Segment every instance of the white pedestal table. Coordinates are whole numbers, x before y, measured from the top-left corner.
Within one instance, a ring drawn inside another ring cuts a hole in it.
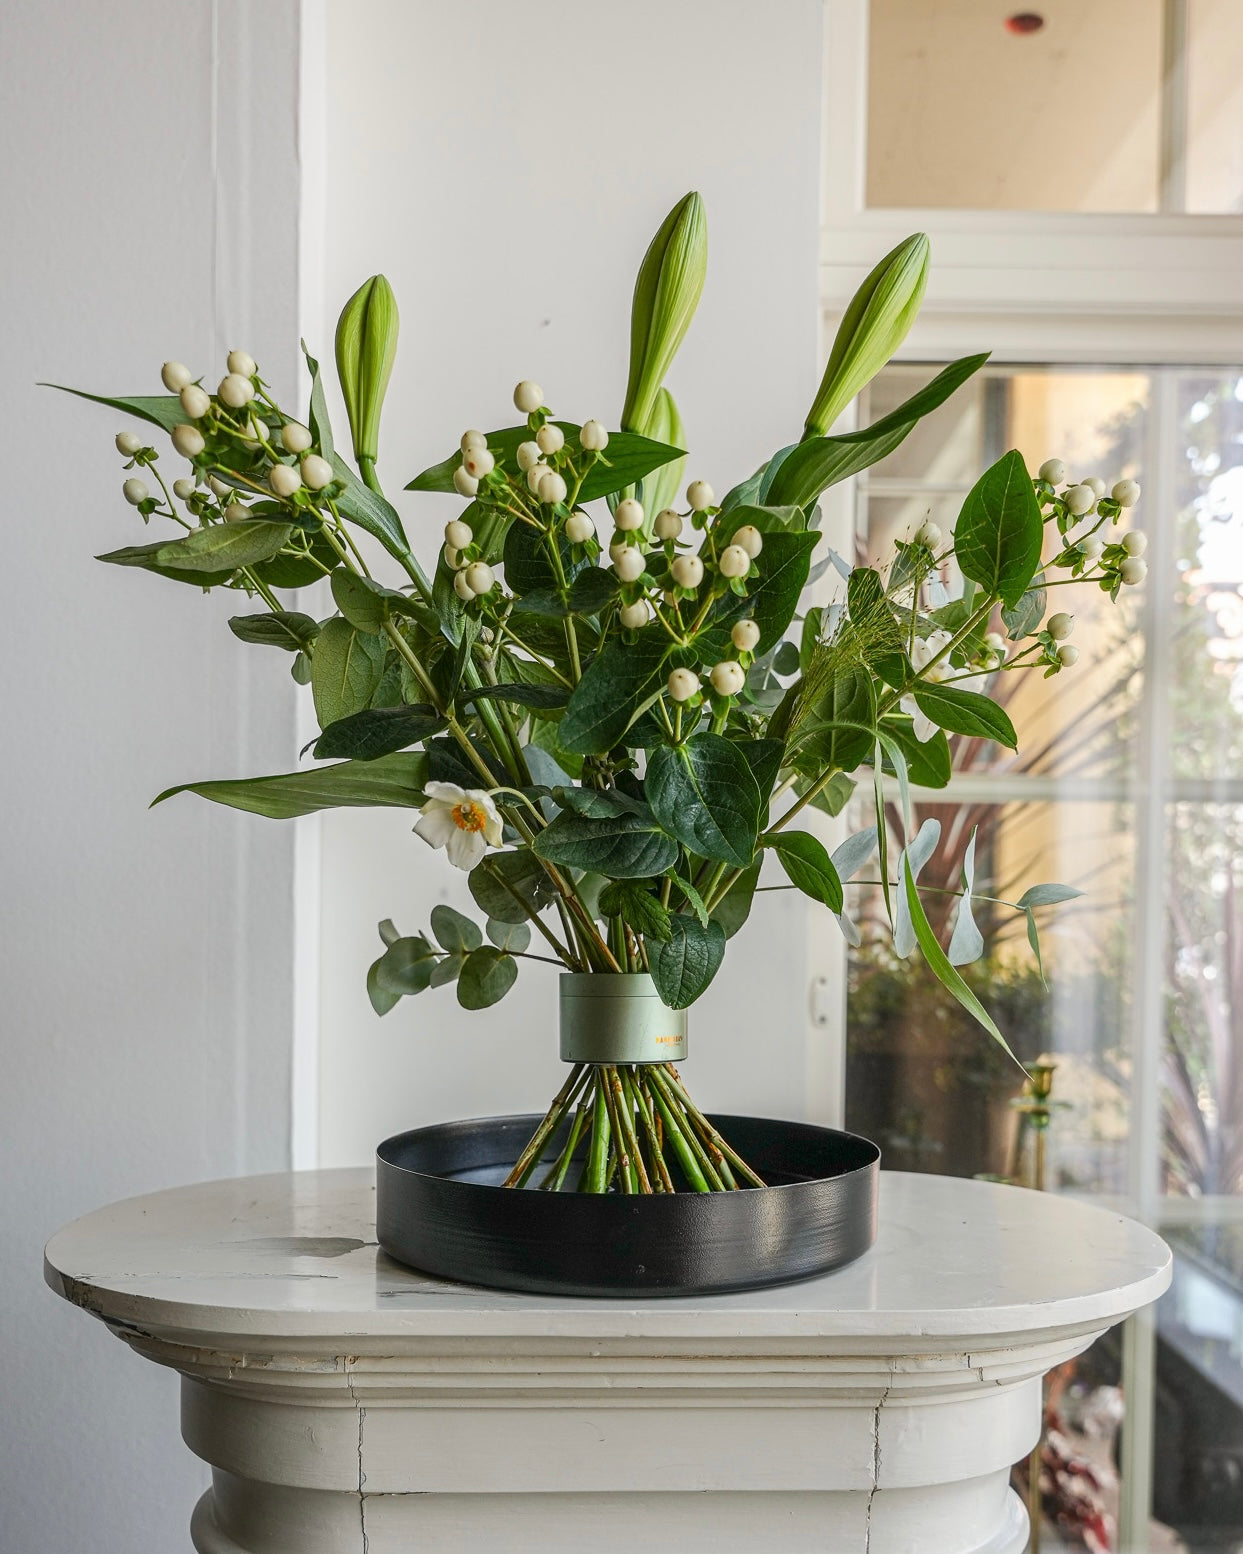
[[[1038,1439],[1042,1375],[1165,1290],[1171,1255],[1157,1235],[1124,1218],[1065,1199],[973,1181],[883,1172],[877,1245],[853,1266],[812,1281],[737,1295],[638,1301],[525,1296],[440,1282],[391,1262],[375,1245],[373,1174],[366,1170],[332,1170],[236,1179],[157,1193],[90,1213],[48,1244],[45,1275],[54,1290],[103,1321],[141,1355],[182,1374],[182,1436],[214,1473],[191,1523],[199,1554],[457,1554],[472,1551],[609,1554],[649,1547],[730,1554],[773,1549],[785,1554],[1021,1554],[1028,1524],[1007,1475]]]

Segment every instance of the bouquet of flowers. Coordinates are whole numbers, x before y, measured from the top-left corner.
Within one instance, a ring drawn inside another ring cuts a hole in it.
[[[583,978],[646,979],[664,1011],[683,1011],[707,989],[752,908],[764,857],[855,936],[844,890],[873,858],[900,955],[919,949],[938,978],[998,1042],[1002,1034],[956,968],[984,949],[972,917],[973,860],[969,849],[951,943],[940,944],[921,905],[918,874],[938,841],[935,821],[910,834],[909,785],[942,786],[950,779],[949,733],[1017,744],[1010,718],[989,692],[1001,675],[1034,670],[1052,679],[1075,664],[1071,613],[1046,611],[1049,589],[1074,582],[1116,593],[1144,576],[1142,533],[1113,531],[1140,492],[1133,481],[1070,480],[1056,459],[1031,476],[1015,450],[980,475],[950,535],[925,521],[882,569],[828,556],[816,561],[820,493],[882,459],[985,363],[984,355],[956,361],[879,422],[840,436],[830,426],[903,341],[922,301],[928,240],[912,236],[876,265],[846,311],[801,435],[719,498],[703,477],[685,486],[682,420],[664,379],[698,304],[706,268],[706,227],[700,197],[690,193],[668,215],[644,256],[634,289],[629,373],[619,427],[555,417],[534,381],[516,386],[517,425],[462,434],[459,447],[405,487],[463,497],[429,571],[417,558],[376,474],[380,414],[396,351],[399,315],[387,280],[375,275],[345,304],[336,333],[336,367],[349,419],[353,464],[335,444],[317,363],[308,353],[309,413],[289,415],[247,352],[234,349],[214,393],[184,364],[165,362],[161,397],[97,398],[167,435],[188,469],[168,481],[149,433],[121,432],[125,496],[141,516],[181,530],[99,558],[200,588],[232,589],[254,606],[229,622],[239,639],[291,653],[294,680],[309,685],[320,729],[312,766],[286,774],[184,785],[212,801],[283,819],[342,804],[418,809],[415,832],[467,874],[478,919],[438,905],[425,933],[379,924],[383,949],[366,977],[375,1010],[450,983],[467,1009],[503,999],[524,961],[544,961]],[[672,1063],[578,1061],[509,1180],[527,1184],[554,1129],[573,1117],[562,1152],[537,1186],[631,1193],[732,1190],[761,1180],[697,1108]],[[799,821],[813,805],[835,815],[861,780],[900,793],[907,834],[892,839],[883,823],[851,836],[832,854]],[[1034,910],[1078,893],[1039,883],[1013,904],[1035,933]],[[799,613],[805,588],[831,564],[841,576],[835,600]],[[360,530],[396,565],[389,581],[375,575]]]

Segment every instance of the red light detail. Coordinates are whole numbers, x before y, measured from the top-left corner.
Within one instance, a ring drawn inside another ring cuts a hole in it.
[[[1044,25],[1044,18],[1039,13],[1031,12],[1020,12],[1009,17],[1005,23],[1007,30],[1017,35],[1027,35],[1032,34],[1042,29]]]

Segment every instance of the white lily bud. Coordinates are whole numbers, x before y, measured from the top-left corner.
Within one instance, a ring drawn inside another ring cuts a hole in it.
[[[1082,516],[1090,512],[1095,504],[1096,496],[1092,487],[1083,482],[1063,492],[1063,498],[1070,513],[1075,516]]]
[[[635,531],[642,527],[644,520],[644,511],[642,505],[636,500],[632,498],[626,498],[619,503],[614,515],[614,522],[617,529],[624,532]]]
[[[470,476],[477,480],[481,480],[493,471],[495,460],[493,454],[485,447],[470,449],[463,454],[461,467],[465,469]]]
[[[700,691],[700,682],[698,676],[688,668],[675,668],[668,677],[666,689],[673,700],[680,703],[688,700]]]
[[[522,380],[515,388],[513,398],[515,406],[521,413],[529,415],[540,409],[543,403],[543,390],[538,384],[530,380]]]
[[[135,433],[128,431],[123,431],[115,437],[115,445],[119,453],[127,457],[131,457],[140,451],[144,445],[142,439]]]
[[[149,497],[149,490],[146,484],[140,479],[132,477],[124,481],[122,489],[125,500],[136,507]]]
[[[533,440],[529,440],[519,445],[516,451],[516,458],[519,468],[524,472],[528,472],[541,462],[542,452],[539,443]]]
[[[309,454],[301,460],[301,471],[303,482],[309,489],[320,490],[332,483],[336,477],[332,465],[328,460],[317,454]]]
[[[466,575],[466,569],[455,572],[454,579],[454,591],[463,602],[468,602],[475,597],[474,591],[471,587]]]
[[[1079,649],[1071,644],[1058,647],[1057,657],[1059,664],[1067,668],[1072,667],[1078,662],[1080,655]]]
[[[181,406],[186,415],[195,420],[207,414],[211,406],[211,398],[199,384],[191,383],[186,385],[180,390],[179,397]]]
[[[613,559],[613,571],[622,582],[636,582],[644,573],[646,566],[645,558],[637,547],[627,547],[616,554]]]
[[[187,423],[181,423],[172,428],[171,439],[174,447],[178,453],[185,457],[192,459],[204,452],[205,441],[200,431],[194,426]]]
[[[740,664],[730,659],[716,664],[711,671],[709,678],[714,690],[722,696],[732,696],[738,694],[745,685],[745,672]]]
[[[1106,494],[1107,488],[1105,481],[1099,477],[1087,477],[1082,483],[1087,486],[1092,490],[1095,497],[1098,500]]]
[[[718,564],[721,575],[728,578],[741,578],[746,576],[750,568],[750,556],[740,545],[731,544],[722,551]]]
[[[459,494],[465,497],[474,497],[477,493],[479,484],[478,480],[471,476],[463,466],[459,466],[454,470],[453,479],[454,487]]]
[[[226,507],[224,513],[225,522],[236,522],[245,520],[250,516],[247,506],[242,502],[235,500]]]
[[[564,434],[559,427],[552,423],[548,423],[541,427],[536,436],[536,441],[540,450],[545,454],[549,455],[554,454],[563,448],[565,441]]]
[[[541,476],[536,493],[540,502],[549,505],[555,505],[564,501],[567,495],[567,486],[565,480],[559,473],[549,470]]]
[[[748,652],[753,652],[760,638],[761,633],[758,625],[755,621],[749,619],[737,621],[731,629],[731,640],[733,644],[739,651]]]
[[[1145,532],[1138,530],[1132,530],[1123,535],[1120,542],[1128,556],[1144,556],[1148,543],[1148,538]]]
[[[1132,586],[1137,585],[1143,581],[1147,574],[1147,565],[1141,556],[1126,556],[1119,568],[1119,576],[1123,584]]]
[[[538,496],[538,490],[539,482],[544,474],[552,472],[549,466],[541,461],[531,466],[527,473],[527,486],[531,494]]]
[[[1139,484],[1133,480],[1126,479],[1116,483],[1112,489],[1112,498],[1120,507],[1127,508],[1135,506],[1139,499],[1141,492]]]
[[[308,428],[296,422],[287,422],[281,427],[280,438],[284,449],[291,454],[298,455],[305,452],[312,447],[314,439]]]
[[[464,454],[472,450],[487,447],[485,434],[476,429],[468,429],[462,436],[460,440],[460,449]]]
[[[301,488],[302,483],[299,471],[289,465],[275,464],[269,473],[268,482],[270,488],[277,497],[288,498]]]
[[[194,495],[196,488],[195,482],[190,479],[181,478],[174,481],[172,489],[176,497],[183,501],[187,501]]]
[[[1099,535],[1094,534],[1079,543],[1078,550],[1087,561],[1096,561],[1101,555],[1105,547],[1105,542]]]
[[[478,597],[486,594],[491,591],[495,583],[495,577],[491,567],[482,561],[477,561],[470,564],[465,570],[464,575],[467,583],[474,595]]]
[[[577,511],[570,515],[565,524],[565,534],[567,539],[575,544],[583,544],[595,537],[595,526],[590,516],[583,512]]]
[[[1056,458],[1052,458],[1043,462],[1038,471],[1038,478],[1055,486],[1061,484],[1066,476],[1066,467],[1062,460]]]
[[[708,482],[701,480],[696,480],[689,485],[686,495],[689,506],[695,511],[704,511],[712,506],[715,499],[713,490]]]
[[[230,408],[239,409],[244,408],[254,398],[255,390],[249,379],[238,374],[230,372],[220,382],[217,392],[219,399]]]
[[[473,531],[469,524],[460,519],[453,519],[446,524],[444,532],[446,543],[457,550],[463,550],[471,544],[473,539]]]
[[[254,376],[257,371],[257,365],[253,357],[243,350],[235,349],[228,353],[226,364],[229,373],[249,378]]]
[[[942,532],[938,524],[931,520],[925,520],[918,529],[914,537],[915,543],[926,547],[930,550],[934,550],[940,545],[942,538]]]
[[[673,562],[670,569],[673,578],[678,587],[697,588],[702,581],[704,573],[703,563],[698,555],[684,555],[676,558]]]
[[[214,495],[220,500],[224,500],[230,497],[234,488],[224,481],[214,475],[209,475],[208,484]]]
[[[1074,616],[1068,612],[1059,612],[1049,617],[1046,623],[1046,630],[1055,642],[1060,642],[1070,637],[1074,628]]]
[[[763,546],[763,538],[761,533],[754,525],[743,525],[735,533],[732,540],[733,545],[741,547],[751,559],[757,558],[761,553]]]
[[[647,601],[641,600],[623,607],[619,610],[618,617],[620,624],[627,629],[637,630],[646,625],[651,617]]]
[[[599,420],[591,419],[584,423],[580,431],[580,445],[586,451],[602,451],[608,444],[608,432]]]
[[[193,381],[193,375],[188,367],[183,363],[173,360],[163,362],[161,370],[161,378],[165,387],[171,393],[179,393],[182,388]]]
[[[657,514],[654,524],[654,530],[656,537],[662,541],[676,541],[683,529],[683,520],[681,515],[671,508],[665,508]]]

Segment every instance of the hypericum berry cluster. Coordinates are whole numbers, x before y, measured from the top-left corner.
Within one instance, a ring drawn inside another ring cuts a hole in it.
[[[1054,457],[1040,466],[1035,486],[1038,499],[1046,511],[1046,521],[1055,520],[1064,547],[1050,564],[1067,569],[1076,577],[1089,576],[1114,598],[1121,586],[1135,586],[1145,579],[1148,569],[1143,557],[1148,541],[1141,530],[1129,530],[1113,542],[1107,537],[1125,510],[1135,507],[1142,492],[1136,481],[1124,478],[1108,488],[1103,480],[1094,476],[1077,481],[1068,480],[1064,462]]]

